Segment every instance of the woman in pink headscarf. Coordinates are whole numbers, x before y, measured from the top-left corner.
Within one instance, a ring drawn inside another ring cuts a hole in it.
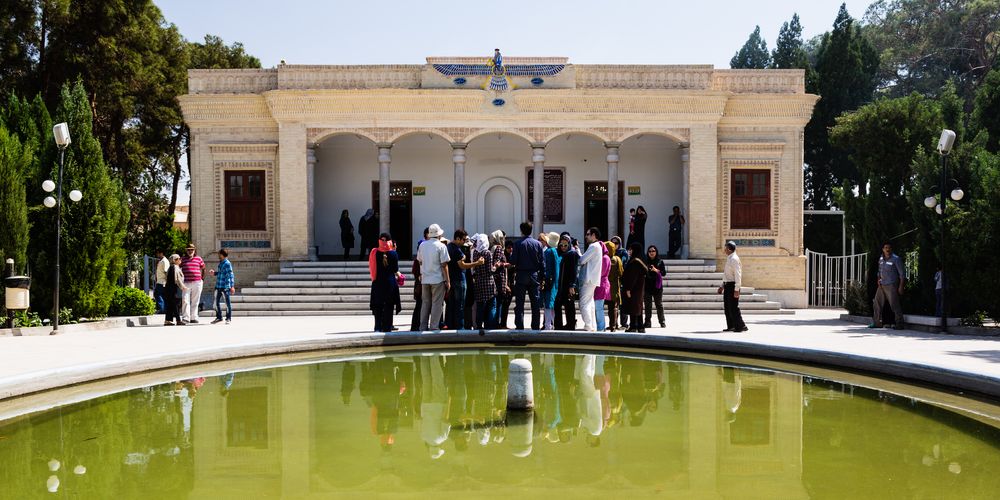
[[[609,276],[611,265],[611,259],[608,247],[604,242],[599,242],[603,252],[601,268],[601,275],[599,284],[594,293],[596,314],[597,331],[604,331],[606,328],[606,322],[604,310],[605,300],[611,298],[611,290]]]
[[[388,233],[381,233],[378,242],[378,248],[372,250],[369,256],[369,268],[372,279],[370,302],[370,307],[375,318],[374,332],[391,332],[393,328],[393,311],[398,315],[401,310],[401,300],[399,290],[399,281],[398,256],[395,250],[395,245]]]

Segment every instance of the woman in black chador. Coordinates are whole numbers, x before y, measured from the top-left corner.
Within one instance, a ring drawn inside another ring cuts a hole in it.
[[[348,259],[351,250],[355,244],[354,230],[354,226],[349,217],[349,211],[346,209],[342,211],[342,215],[339,222],[341,231],[341,240],[344,251],[344,260]]]

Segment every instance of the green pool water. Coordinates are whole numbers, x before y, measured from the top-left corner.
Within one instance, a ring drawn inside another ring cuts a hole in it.
[[[1000,498],[1000,430],[995,424],[891,393],[786,373],[683,359],[655,359],[632,355],[486,350],[446,352],[373,354],[366,357],[205,376],[122,392],[0,422],[0,498],[78,498],[111,499],[152,498],[547,498],[555,500],[582,498]],[[533,364],[535,411],[517,414],[505,412],[507,367],[514,357],[527,357]]]

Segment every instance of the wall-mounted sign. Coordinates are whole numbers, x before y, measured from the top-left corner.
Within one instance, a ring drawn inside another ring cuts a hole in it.
[[[641,187],[639,186],[628,186],[628,195],[634,196],[637,195],[641,195]]]
[[[565,173],[564,168],[558,168],[545,168],[543,182],[543,223],[565,224]],[[527,207],[528,221],[533,220],[534,214],[533,198],[534,194],[534,171],[533,167],[528,167],[526,183],[528,195],[527,200]]]
[[[426,194],[426,187],[424,186],[413,186],[412,191],[412,195],[415,196],[425,196]]]

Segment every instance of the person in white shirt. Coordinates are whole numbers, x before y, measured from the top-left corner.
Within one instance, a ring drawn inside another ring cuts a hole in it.
[[[156,255],[155,274],[154,299],[157,308],[157,312],[161,313],[165,312],[166,302],[164,296],[167,279],[167,274],[170,264],[163,251],[158,249],[155,254]]]
[[[742,281],[742,271],[740,259],[736,254],[736,244],[732,241],[728,241],[724,249],[727,259],[724,268],[723,284],[719,287],[717,292],[724,295],[724,309],[728,328],[722,331],[742,332],[749,331],[743,320],[739,307],[740,290]]]
[[[601,237],[600,230],[592,226],[585,234],[585,241],[587,245],[587,249],[582,256],[579,263],[581,269],[580,278],[580,304],[581,314],[586,331],[593,332],[597,330],[596,315],[595,292],[600,283],[603,250],[598,242]]]
[[[420,331],[438,330],[442,314],[445,296],[450,287],[448,268],[448,263],[450,259],[447,247],[440,240],[444,233],[442,228],[436,224],[431,224],[428,228],[428,239],[419,245],[416,259],[420,262],[421,280],[421,293],[422,297],[420,323]]]

